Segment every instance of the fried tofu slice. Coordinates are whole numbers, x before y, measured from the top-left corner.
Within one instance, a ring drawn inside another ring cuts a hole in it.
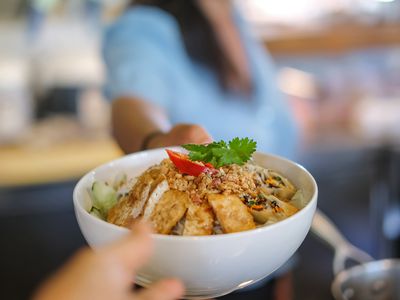
[[[151,187],[151,184],[147,184],[145,185],[135,186],[133,192],[131,191],[128,196],[124,197],[113,207],[112,207],[108,213],[107,220],[109,222],[119,226],[128,227],[131,225],[133,220],[139,217],[148,198]]]
[[[208,196],[208,201],[212,208],[221,226],[224,233],[230,233],[243,231],[253,229],[256,227],[253,218],[248,209],[246,205],[242,202],[238,196],[234,195],[210,194]]]
[[[153,190],[149,196],[143,211],[142,218],[143,220],[148,221],[154,210],[157,204],[160,200],[165,192],[169,190],[169,186],[167,180],[164,180],[156,186]]]
[[[169,190],[162,194],[161,198],[156,205],[150,217],[150,222],[153,226],[155,232],[162,234],[169,234],[175,226],[182,218],[185,214],[187,210],[189,201],[190,201],[189,196],[185,193],[180,191],[174,190]]]
[[[183,234],[181,235],[192,236],[211,235],[213,232],[214,219],[214,215],[211,207],[207,201],[201,204],[196,204],[191,201],[189,201],[188,209],[186,215],[186,221],[185,219]]]
[[[251,213],[253,216],[255,221],[261,224],[270,223],[274,223],[286,218],[294,214],[299,210],[291,204],[281,200],[276,197],[272,195],[265,196],[267,200],[264,206],[264,208],[260,210],[250,209]]]
[[[143,209],[149,197],[153,190],[157,187],[159,183],[165,180],[158,167],[152,167],[140,176],[138,178],[136,182],[131,190],[128,195],[124,197],[112,208],[110,210],[107,217],[107,221],[116,225],[126,227],[130,227],[133,220],[137,218],[143,213]]]

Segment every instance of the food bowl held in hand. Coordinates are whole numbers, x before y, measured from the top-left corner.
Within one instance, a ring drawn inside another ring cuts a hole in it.
[[[139,285],[147,286],[163,278],[173,277],[181,279],[186,287],[185,298],[208,298],[220,296],[249,285],[269,275],[287,261],[301,244],[309,230],[317,204],[317,186],[315,181],[308,171],[299,165],[286,159],[276,156],[257,152],[253,156],[254,161],[260,166],[274,170],[288,178],[297,188],[302,190],[303,198],[307,204],[296,213],[279,222],[243,232],[203,236],[181,236],[154,234],[155,250],[149,262],[138,272],[135,280]],[[167,155],[164,149],[156,149],[128,155],[99,167],[85,175],[78,183],[73,193],[75,213],[81,230],[85,238],[91,247],[95,248],[118,239],[127,233],[128,229],[111,224],[97,218],[88,212],[92,206],[92,201],[88,192],[95,181],[106,181],[124,172],[130,178],[138,176],[150,166],[160,163]]]

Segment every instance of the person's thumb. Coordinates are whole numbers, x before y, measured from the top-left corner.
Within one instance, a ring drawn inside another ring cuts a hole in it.
[[[115,257],[119,261],[127,268],[134,271],[136,270],[146,263],[153,251],[153,242],[151,236],[151,229],[149,225],[141,222],[137,222],[132,228],[132,231],[124,238],[112,244],[105,247],[103,251]]]

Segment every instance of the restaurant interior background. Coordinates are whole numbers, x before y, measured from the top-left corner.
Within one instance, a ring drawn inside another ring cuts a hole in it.
[[[0,0],[0,279],[3,299],[25,299],[37,284],[84,243],[74,217],[72,205],[72,189],[78,178],[91,168],[122,155],[110,134],[109,104],[102,94],[104,74],[100,52],[101,30],[123,10],[124,1],[100,0]],[[279,69],[279,86],[287,96],[298,119],[304,138],[297,160],[315,175],[320,188],[319,207],[333,219],[349,240],[376,258],[400,256],[400,0],[391,0],[279,0],[243,0],[237,2],[242,12],[274,58]],[[299,251],[293,274],[295,299],[330,299],[330,285],[332,278],[332,250],[309,234]]]

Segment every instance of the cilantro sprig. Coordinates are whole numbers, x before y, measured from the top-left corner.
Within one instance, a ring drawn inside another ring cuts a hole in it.
[[[248,161],[251,157],[251,155],[255,152],[257,143],[253,140],[248,138],[244,138],[240,139],[236,137],[227,143],[224,141],[214,142],[207,145],[188,144],[182,145],[183,148],[189,151],[189,156],[190,160],[195,161],[199,161],[203,162],[210,163],[217,168],[228,165],[235,164],[242,165]]]

